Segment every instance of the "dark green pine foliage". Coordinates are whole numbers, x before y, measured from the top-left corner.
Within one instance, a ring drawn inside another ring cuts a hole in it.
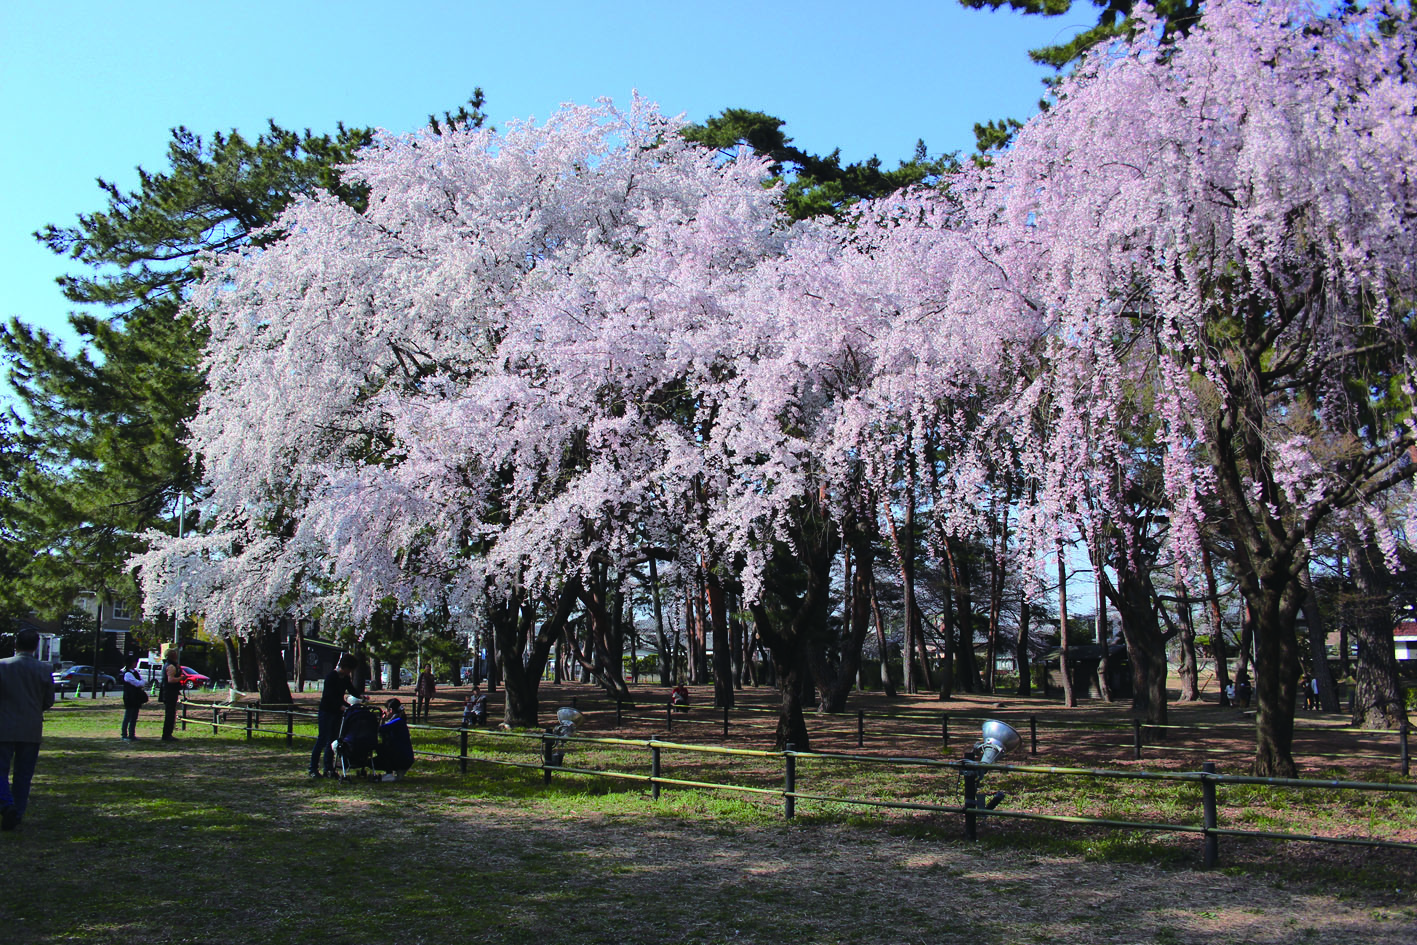
[[[1073,35],[1065,42],[1030,50],[1029,56],[1035,62],[1061,70],[1073,64],[1092,48],[1116,38],[1126,36],[1135,24],[1132,15],[1136,4],[1134,0],[988,0],[958,0],[965,8],[997,10],[1004,7],[1023,14],[1057,17],[1085,8],[1089,4],[1099,11],[1094,25]],[[1151,5],[1168,35],[1183,34],[1199,21],[1201,9],[1200,0],[1152,0]]]
[[[15,435],[24,452],[15,492],[5,497],[6,553],[24,566],[5,576],[8,592],[49,615],[63,613],[78,590],[90,589],[136,603],[135,587],[123,564],[142,544],[141,534],[148,529],[174,531],[178,497],[198,489],[201,472],[182,444],[184,424],[193,415],[203,387],[198,365],[204,341],[202,330],[181,307],[186,290],[201,274],[201,254],[231,250],[271,223],[294,196],[323,188],[358,206],[364,195],[340,182],[339,170],[371,137],[369,130],[340,128],[333,136],[291,131],[272,124],[253,141],[235,132],[205,141],[185,128],[174,129],[168,151],[169,169],[157,174],[139,168],[139,184],[132,192],[100,179],[108,206],[66,227],[49,225],[35,235],[55,252],[77,261],[83,271],[59,279],[65,298],[86,308],[69,316],[82,343],[76,352],[67,351],[53,336],[16,318],[0,330],[0,343],[10,383],[25,410]]]
[[[1005,7],[1021,14],[1055,17],[1084,9],[1089,3],[1099,11],[1094,25],[1072,35],[1067,41],[1031,50],[1028,55],[1034,62],[1049,66],[1061,72],[1076,63],[1087,52],[1097,46],[1128,35],[1135,25],[1132,15],[1137,0],[983,0],[958,0],[965,8],[998,10]],[[1201,11],[1200,0],[1152,0],[1151,5],[1168,37],[1183,35],[1199,22]],[[976,146],[980,156],[1007,145],[1021,125],[1017,120],[1008,118],[975,125]]]
[[[893,170],[885,169],[877,156],[861,162],[842,164],[839,149],[822,158],[797,148],[783,130],[784,121],[764,113],[740,108],[730,108],[700,124],[687,126],[683,132],[687,139],[730,154],[744,145],[773,161],[772,174],[785,182],[785,207],[794,219],[837,214],[858,200],[881,197],[913,185],[932,184],[957,166],[953,155],[930,158],[923,142],[918,142],[913,157]]]

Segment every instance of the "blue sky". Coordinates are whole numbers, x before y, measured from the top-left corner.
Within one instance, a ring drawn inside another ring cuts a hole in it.
[[[493,124],[520,117],[545,118],[559,103],[608,96],[624,103],[635,88],[670,112],[698,121],[733,105],[754,108],[782,117],[798,146],[820,153],[840,147],[847,161],[878,155],[891,167],[922,137],[932,153],[970,148],[974,121],[1034,113],[1046,71],[1030,64],[1025,51],[1087,27],[1086,12],[1051,20],[964,10],[952,0],[836,0],[800,5],[723,2],[409,2],[276,2],[0,0],[0,172],[7,190],[0,205],[0,318],[18,317],[70,337],[64,318],[70,309],[53,280],[69,267],[30,236],[45,223],[71,224],[79,213],[104,207],[96,177],[131,187],[136,166],[162,170],[169,128],[182,124],[203,135],[233,128],[255,134],[270,117],[289,127],[329,130],[339,121],[402,132],[420,127],[430,112],[454,109],[480,85]]]

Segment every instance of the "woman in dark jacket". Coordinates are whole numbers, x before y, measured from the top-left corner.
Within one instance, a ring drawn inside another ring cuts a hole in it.
[[[382,781],[396,781],[410,769],[415,760],[409,731],[400,700],[392,697],[382,711],[382,721],[379,731],[379,747],[373,759],[373,765],[376,769],[385,771]]]
[[[127,661],[122,676],[124,713],[120,737],[124,740],[136,740],[136,723],[141,706],[149,700],[141,678],[136,671],[137,660],[135,656]]]

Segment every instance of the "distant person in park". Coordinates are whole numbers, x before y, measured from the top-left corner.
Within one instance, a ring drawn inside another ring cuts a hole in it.
[[[387,781],[399,780],[412,766],[415,759],[410,734],[400,699],[390,698],[381,712],[381,724],[379,730],[379,745],[372,762],[375,769],[386,772],[380,780]]]
[[[1249,680],[1247,675],[1241,675],[1237,681],[1236,686],[1236,693],[1240,708],[1243,710],[1249,707],[1253,692],[1253,687]]]
[[[677,685],[671,690],[670,703],[676,711],[688,711],[690,703],[690,696],[689,691],[686,686],[681,683]]]
[[[418,716],[426,718],[431,702],[436,690],[436,684],[430,665],[425,665],[417,680],[415,688],[416,705]]]
[[[161,741],[172,742],[176,740],[174,734],[177,707],[180,699],[181,685],[181,674],[176,646],[169,651],[164,668],[160,698],[164,705],[164,721]]]
[[[124,740],[131,741],[136,740],[136,724],[141,706],[149,700],[141,678],[136,669],[137,657],[130,657],[126,662],[122,676],[124,713],[120,737]]]
[[[27,807],[41,741],[44,711],[54,704],[54,691],[50,667],[40,662],[35,656],[39,643],[39,632],[27,627],[16,634],[14,655],[0,661],[0,830],[10,831],[19,826]]]
[[[462,723],[463,727],[468,727],[485,725],[487,720],[487,711],[486,696],[482,693],[478,684],[474,683],[473,689],[466,702],[464,708]]]
[[[363,696],[364,689],[352,676],[358,662],[351,654],[344,654],[339,659],[335,669],[326,677],[317,715],[317,736],[310,760],[309,777],[335,777],[333,744],[339,736],[340,726],[348,696],[358,698]]]

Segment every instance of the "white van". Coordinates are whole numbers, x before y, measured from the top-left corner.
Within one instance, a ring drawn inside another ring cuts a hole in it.
[[[161,659],[141,658],[137,662],[135,670],[140,679],[147,683],[159,681],[163,678],[163,668],[164,664]]]

